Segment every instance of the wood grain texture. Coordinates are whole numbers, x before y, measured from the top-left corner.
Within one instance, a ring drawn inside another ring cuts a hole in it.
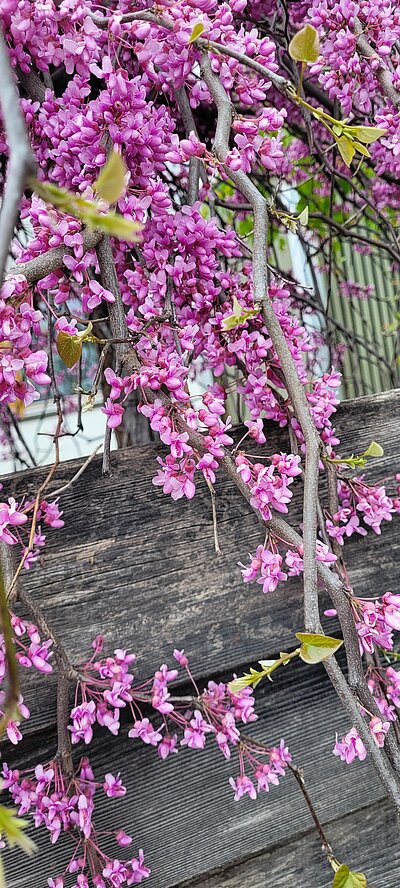
[[[217,506],[222,558],[214,556],[209,491],[202,483],[194,500],[174,503],[151,485],[156,455],[163,451],[156,444],[113,454],[113,478],[103,479],[96,459],[79,481],[61,497],[67,525],[61,532],[50,531],[43,564],[22,578],[27,588],[42,605],[75,663],[84,658],[96,633],[103,632],[110,646],[128,647],[137,653],[138,673],[144,679],[160,663],[171,660],[171,649],[184,646],[198,680],[231,676],[232,672],[293,645],[294,633],[303,627],[299,580],[291,580],[273,594],[264,597],[257,585],[243,586],[237,564],[262,541],[258,524],[233,485],[220,478],[217,484]],[[128,740],[126,724],[120,740],[99,729],[91,756],[99,780],[106,771],[121,771],[129,792],[122,802],[102,801],[98,820],[100,826],[121,825],[134,837],[135,848],[143,846],[153,873],[149,888],[166,888],[186,884],[280,888],[297,885],[297,870],[312,888],[329,886],[329,875],[314,839],[309,815],[293,777],[258,801],[233,802],[228,777],[237,773],[236,763],[226,763],[216,749],[200,753],[186,750],[162,764],[153,752]],[[350,728],[322,669],[295,664],[259,693],[260,720],[251,730],[265,742],[276,742],[284,736],[304,771],[322,821],[332,825],[339,844],[337,855],[349,858],[346,834],[359,835],[352,852],[369,851],[371,823],[384,809],[368,807],[383,796],[380,785],[366,763],[347,768],[330,754],[336,732]],[[367,478],[375,481],[399,469],[400,391],[343,404],[338,411],[336,425],[342,441],[341,454],[361,453],[374,438],[385,447],[384,458],[369,463]],[[354,586],[364,595],[399,589],[400,547],[396,520],[385,524],[381,538],[351,539],[345,548]],[[55,684],[23,672],[25,697],[33,712],[20,747],[2,752],[10,764],[28,767],[30,762],[45,761],[54,752]],[[41,854],[29,862],[16,855],[9,857],[8,888],[41,888],[48,873],[57,874],[66,858],[61,842],[53,848],[36,832]],[[395,888],[400,878],[400,853],[392,854],[393,841],[389,833],[386,859],[372,855],[379,868],[373,888]],[[5,493],[34,492],[44,472],[37,470],[5,480]],[[266,453],[286,448],[286,434],[268,428]],[[73,475],[80,463],[62,464],[57,477],[57,487]],[[295,527],[301,519],[299,485],[288,517]],[[357,867],[367,869],[368,859],[357,859]],[[365,818],[367,834],[364,845],[361,826]],[[325,623],[334,635],[333,620]],[[206,876],[222,868],[222,875]]]

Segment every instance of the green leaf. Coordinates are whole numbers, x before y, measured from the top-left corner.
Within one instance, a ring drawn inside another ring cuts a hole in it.
[[[342,864],[336,872],[332,884],[332,888],[367,888],[367,880],[364,874],[350,871],[349,866]]]
[[[343,135],[340,137],[335,139],[338,148],[342,158],[346,165],[350,167],[352,161],[355,153],[355,148],[352,141],[348,138]]]
[[[188,43],[190,44],[194,42],[204,32],[205,28],[204,24],[201,22],[197,22],[194,27],[190,36]]]
[[[384,451],[380,444],[374,441],[372,441],[369,446],[367,450],[364,452],[363,456],[368,457],[380,457],[384,455]]]
[[[81,342],[88,341],[86,340],[92,341],[93,337],[91,335],[93,329],[93,325],[91,321],[89,321],[87,327],[82,331],[76,334],[76,339]]]
[[[304,633],[296,633],[296,638],[301,642],[300,657],[303,661],[309,664],[315,664],[328,658],[334,654],[340,647],[344,641],[324,635]]]
[[[22,819],[11,810],[2,805],[0,807],[0,834],[4,834],[11,849],[15,844],[24,851],[27,855],[32,855],[36,849],[36,845],[24,832],[24,828],[28,825],[28,821]]]
[[[367,144],[371,144],[386,134],[387,130],[377,127],[355,126],[343,126],[344,132],[358,141]]]
[[[75,335],[71,335],[63,331],[61,331],[58,335],[56,343],[57,350],[60,357],[66,366],[71,369],[76,365],[80,358],[82,353],[82,342],[79,337],[79,334]]]
[[[265,661],[260,661],[261,671],[256,670],[251,667],[249,673],[245,674],[239,678],[237,678],[228,684],[230,691],[235,694],[237,693],[245,687],[250,686],[256,687],[263,678],[268,675],[269,671],[271,671],[271,667],[274,667],[277,661],[275,660],[269,660]]]
[[[94,185],[95,190],[99,196],[110,204],[115,204],[124,192],[125,188],[125,180],[126,168],[123,160],[120,154],[114,150],[110,155],[108,161],[102,169],[98,178]]]
[[[361,143],[357,141],[354,141],[353,143],[356,151],[362,155],[366,157],[371,157],[370,153],[366,146]]]
[[[246,309],[242,307],[236,297],[235,295],[233,298],[233,313],[222,321],[222,331],[228,331],[234,329],[239,325],[245,323],[248,319],[258,315],[258,309]]]
[[[100,212],[97,202],[86,200],[73,193],[47,182],[42,183],[33,178],[30,183],[33,190],[47,202],[80,220],[90,228],[99,230],[123,240],[134,242],[139,239],[139,233],[144,226],[140,223],[127,219],[114,211],[105,214]]]
[[[308,23],[304,28],[297,32],[290,42],[288,50],[292,59],[301,62],[311,63],[316,61],[320,53],[319,38],[317,30]]]
[[[297,222],[301,225],[303,226],[307,226],[309,217],[309,213],[308,206],[306,206],[302,211],[297,218]]]
[[[335,135],[336,136],[340,137],[343,133],[343,127],[340,123],[336,123],[336,124],[332,126],[332,130]]]
[[[254,220],[253,216],[249,214],[244,218],[237,221],[237,230],[240,237],[244,238],[248,235],[251,234],[254,228]]]
[[[140,223],[128,219],[117,213],[109,213],[104,215],[99,212],[91,212],[86,214],[83,220],[90,227],[98,229],[110,235],[129,242],[134,242],[140,239],[140,232],[143,227]]]

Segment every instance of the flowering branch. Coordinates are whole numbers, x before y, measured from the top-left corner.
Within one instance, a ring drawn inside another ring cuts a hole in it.
[[[248,199],[254,213],[253,280],[254,301],[262,306],[263,317],[282,367],[286,386],[293,405],[294,412],[300,424],[306,444],[306,460],[304,478],[303,534],[304,544],[304,595],[305,625],[308,632],[319,631],[320,625],[319,616],[315,551],[316,547],[319,458],[319,440],[310,414],[309,407],[290,350],[275,313],[267,289],[267,276],[266,251],[268,224],[268,203],[244,172],[229,170],[230,176],[243,196]],[[232,115],[231,102],[218,77],[213,73],[209,57],[203,54],[202,63],[202,74],[216,103],[218,112],[217,127],[214,142],[214,151],[219,160],[224,164],[228,154]]]
[[[29,178],[36,171],[36,163],[27,137],[25,121],[20,109],[18,92],[15,83],[4,38],[0,28],[0,105],[4,122],[10,155],[5,186],[0,215],[0,285],[2,284],[10,245],[18,215],[19,206],[22,194]]]
[[[64,255],[73,255],[73,248],[63,245],[43,252],[29,261],[12,266],[8,272],[9,276],[22,275],[26,280],[28,284],[33,284],[62,267]],[[101,232],[86,229],[83,233],[83,246],[85,251],[89,251],[96,248],[103,236]]]
[[[354,22],[354,30],[357,37],[357,48],[363,58],[373,63],[372,67],[374,74],[380,85],[382,92],[391,102],[397,110],[400,110],[400,94],[394,86],[392,75],[382,58],[381,59],[369,42],[366,36],[366,30],[359,18],[355,15]]]

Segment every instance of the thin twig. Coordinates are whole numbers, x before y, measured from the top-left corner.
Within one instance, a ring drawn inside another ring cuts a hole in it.
[[[58,405],[58,418],[56,431],[54,436],[55,454],[55,459],[45,479],[38,489],[33,506],[33,512],[31,522],[31,527],[28,544],[24,552],[16,570],[10,586],[8,590],[8,598],[10,605],[18,595],[17,584],[18,578],[29,554],[33,551],[37,520],[38,513],[42,496],[48,485],[52,479],[56,471],[60,461],[59,444],[59,439],[63,417]]]
[[[118,376],[123,370],[124,360],[127,353],[127,347],[124,343],[128,333],[122,299],[117,276],[110,238],[104,235],[97,246],[97,253],[100,271],[101,284],[114,295],[114,302],[109,304],[109,313],[112,336],[116,340],[115,355],[115,371]],[[103,460],[103,475],[109,475],[111,470],[111,458],[110,454],[112,431],[106,424],[104,441]]]
[[[207,175],[203,164],[200,158],[193,156],[189,158],[189,169],[187,203],[192,206],[198,200],[199,192],[199,183],[200,175],[203,181],[207,181]],[[175,90],[175,95],[184,126],[186,136],[188,139],[192,131],[196,137],[199,138],[193,114],[185,87],[181,86]]]
[[[67,780],[71,780],[73,776],[73,767],[71,737],[68,727],[69,715],[70,708],[69,703],[69,678],[62,661],[59,661],[58,666],[57,701],[57,752],[56,757],[60,760],[62,770]]]
[[[28,611],[31,615],[37,627],[47,638],[52,640],[54,647],[54,653],[57,661],[63,663],[64,670],[69,678],[78,680],[79,674],[71,662],[61,641],[48,622],[41,608],[24,589],[20,586],[18,592],[18,600]]]
[[[49,494],[51,497],[58,496],[65,491],[75,483],[78,479],[84,473],[99,451],[103,445],[100,443],[96,448],[89,456],[85,461],[78,471],[74,474],[72,478],[62,486],[53,491],[50,491]]]

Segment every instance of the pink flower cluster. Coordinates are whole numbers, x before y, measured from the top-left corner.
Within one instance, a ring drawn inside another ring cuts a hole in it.
[[[33,308],[33,300],[26,280],[21,274],[7,280],[0,291],[0,404],[11,404],[20,400],[26,407],[39,397],[38,387],[49,386],[51,381],[47,371],[48,358],[45,351],[35,349],[33,342],[40,332],[40,323],[43,317],[41,312]]]
[[[288,572],[282,571],[283,557],[279,553],[277,544],[272,534],[270,534],[268,546],[258,546],[254,555],[250,555],[250,564],[246,567],[240,563],[244,582],[252,582],[256,580],[262,585],[264,593],[275,591],[279,582],[285,580],[289,577],[300,575],[303,571],[303,549],[301,545],[298,551],[290,550],[286,551],[285,564],[288,568]],[[317,541],[316,550],[316,560],[330,565],[334,563],[337,559],[324,543]]]
[[[184,651],[174,650],[175,661],[187,672],[196,692],[190,702],[171,697],[169,686],[178,676],[178,669],[170,669],[164,663],[150,681],[137,685],[131,670],[135,657],[118,649],[112,657],[100,658],[103,642],[101,636],[95,640],[93,657],[79,669],[82,677],[76,692],[76,703],[71,712],[71,723],[69,727],[73,745],[81,741],[87,744],[91,743],[95,723],[108,728],[115,735],[119,733],[121,712],[125,709],[130,710],[133,721],[129,736],[157,749],[158,754],[163,761],[171,754],[186,746],[195,750],[203,749],[208,735],[213,738],[226,759],[230,759],[233,748],[237,750],[242,774],[245,760],[253,769],[259,767],[250,748],[241,738],[239,725],[253,722],[257,717],[254,711],[254,699],[251,688],[245,688],[235,695],[227,684],[210,681],[204,691],[200,694],[190,672],[188,661]],[[263,764],[266,786],[259,784],[259,789],[268,789],[266,774],[271,772],[270,783],[278,783],[278,774],[283,775],[286,762],[291,760],[282,740],[281,753],[268,748],[270,768]],[[142,710],[144,704],[150,707],[162,716],[158,727]],[[258,743],[260,756],[263,749]]]
[[[96,829],[93,819],[95,793],[101,789],[108,798],[119,798],[126,793],[119,775],[106,774],[103,785],[96,782],[88,757],[82,758],[73,779],[66,779],[57,759],[36,767],[30,776],[11,769],[4,762],[2,770],[4,788],[8,789],[20,815],[32,815],[36,827],[45,827],[50,834],[50,840],[54,845],[64,832],[75,840],[76,847],[66,872],[74,878],[73,888],[88,888],[91,883],[97,888],[119,888],[124,885],[129,886],[139,883],[149,876],[150,871],[145,865],[142,849],[137,856],[125,861],[110,856],[101,849],[102,832]],[[133,840],[121,828],[113,832],[116,843],[121,847],[129,846]],[[48,879],[48,888],[63,888],[65,881],[64,875]]]
[[[361,652],[373,653],[378,646],[386,650],[393,650],[393,630],[400,631],[400,595],[392,593],[386,593],[379,599],[361,599],[354,597],[352,603]]]
[[[355,728],[353,728],[339,741],[336,734],[336,742],[333,750],[333,754],[339,757],[344,763],[351,764],[357,757],[361,762],[366,758],[367,752],[363,743]],[[376,745],[380,748],[384,747],[385,738],[390,726],[390,721],[382,721],[379,717],[375,716],[370,719],[369,728]]]

